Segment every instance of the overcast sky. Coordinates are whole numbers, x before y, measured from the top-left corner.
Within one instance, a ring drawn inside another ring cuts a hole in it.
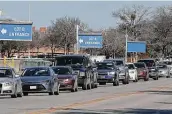
[[[37,28],[41,27],[42,26],[48,26],[50,25],[50,21],[64,16],[68,16],[77,17],[81,19],[84,22],[90,26],[88,27],[95,29],[95,30],[108,28],[109,27],[115,27],[116,25],[117,20],[116,19],[112,17],[112,11],[118,10],[120,8],[124,6],[131,6],[134,4],[139,5],[141,4],[146,6],[147,7],[152,7],[153,10],[157,7],[167,5],[172,5],[172,1],[166,1],[168,2],[162,1],[163,2],[151,1],[153,2],[146,1],[142,2],[130,1],[119,1],[121,2],[113,1],[108,1],[110,2],[105,1],[97,2],[99,1],[92,2],[94,1],[89,1],[85,2],[77,1],[74,2],[70,1],[61,1],[63,2],[57,1],[53,1],[49,2],[49,1],[25,2],[20,1],[16,2],[9,2],[11,1],[4,2],[0,1],[0,9],[3,9],[4,13],[4,17],[10,17],[14,19],[21,20],[28,20],[29,18],[29,4],[30,2],[31,10],[31,19],[36,27]]]

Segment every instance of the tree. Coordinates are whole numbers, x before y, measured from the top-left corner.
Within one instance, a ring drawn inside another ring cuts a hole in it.
[[[67,17],[64,17],[60,18],[55,20],[57,21],[53,21],[52,24],[52,28],[51,30],[56,33],[53,35],[58,36],[58,44],[55,46],[59,47],[63,47],[65,51],[65,52],[69,53],[70,52],[70,48],[72,48],[76,42],[76,25],[79,25],[79,31],[83,31],[87,28],[86,24],[85,24],[82,22],[81,21],[79,18]]]
[[[153,22],[152,22],[154,26],[153,25],[154,29],[155,37],[153,40],[153,43],[159,47],[161,51],[164,56],[168,56],[166,55],[170,52],[168,51],[172,51],[172,49],[169,48],[170,45],[172,45],[172,32],[171,34],[172,30],[172,12],[171,7],[161,7],[157,9],[155,14],[153,18]]]
[[[122,56],[121,52],[124,52],[124,48],[125,42],[124,35],[120,34],[118,30],[119,29],[108,28],[110,29],[106,30],[103,36],[104,40],[103,41],[103,51],[106,53],[104,54],[109,56],[112,55],[113,57],[118,56]]]
[[[4,41],[2,46],[1,53],[3,53],[8,57],[10,58],[11,57],[16,53],[18,53],[22,51],[27,50],[27,48],[26,43],[25,43],[21,41]]]
[[[140,36],[140,28],[141,28],[143,24],[141,23],[147,20],[150,13],[149,14],[149,9],[151,8],[145,7],[142,5],[137,5],[139,6],[134,5],[131,7],[125,7],[116,11],[115,11],[112,13],[113,17],[120,19],[119,27],[124,33],[124,31],[127,27],[128,33],[128,34],[132,39],[130,40],[137,40],[137,37]]]
[[[60,46],[60,41],[61,43],[60,37],[58,33],[58,31],[57,33],[53,27],[48,27],[47,31],[44,37],[43,38],[42,42],[43,46],[48,47],[50,47],[52,55],[52,58],[55,51],[56,48]]]

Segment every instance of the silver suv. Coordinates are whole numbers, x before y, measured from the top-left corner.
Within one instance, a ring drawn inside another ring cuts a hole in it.
[[[5,67],[0,67],[0,94],[1,96],[6,95],[11,95],[11,99],[12,98],[22,97],[23,93],[22,95],[22,87],[21,83],[22,83],[20,78],[18,74],[17,76],[13,68]]]

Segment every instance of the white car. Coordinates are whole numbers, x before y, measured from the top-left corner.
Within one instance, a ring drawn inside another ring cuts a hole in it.
[[[134,82],[138,82],[138,75],[136,66],[132,63],[126,63],[126,65],[128,68],[130,80],[132,80]]]

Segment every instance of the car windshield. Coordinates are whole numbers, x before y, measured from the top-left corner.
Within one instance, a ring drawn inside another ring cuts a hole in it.
[[[145,68],[145,65],[141,63],[134,63],[134,65],[138,68]]]
[[[122,65],[123,65],[123,61],[115,61],[115,65],[119,65],[117,66]]]
[[[134,69],[134,65],[132,64],[127,64],[126,67],[127,65],[128,69]]]
[[[172,62],[164,61],[163,63],[167,65],[172,65]]]
[[[81,57],[60,57],[56,58],[56,66],[61,65],[69,65],[74,64],[72,65],[79,64],[79,65],[83,64],[83,58]]]
[[[114,62],[115,64],[115,65],[119,66],[124,64],[122,60],[104,60],[104,62]]]
[[[158,65],[157,67],[160,69],[164,69],[168,67],[165,65]]]
[[[26,68],[22,75],[23,76],[50,76],[50,73],[48,68],[28,68],[27,70]]]
[[[110,69],[110,70],[114,69],[113,64],[114,63],[98,63],[96,64],[98,69]]]
[[[137,62],[144,62],[145,63],[147,67],[151,67],[155,66],[155,64],[154,60],[140,60]]]
[[[66,68],[54,67],[53,69],[56,74],[63,75],[68,75],[72,73],[70,71],[69,68]]]
[[[5,77],[9,78],[12,77],[12,73],[10,69],[0,69],[0,78],[7,78]]]

